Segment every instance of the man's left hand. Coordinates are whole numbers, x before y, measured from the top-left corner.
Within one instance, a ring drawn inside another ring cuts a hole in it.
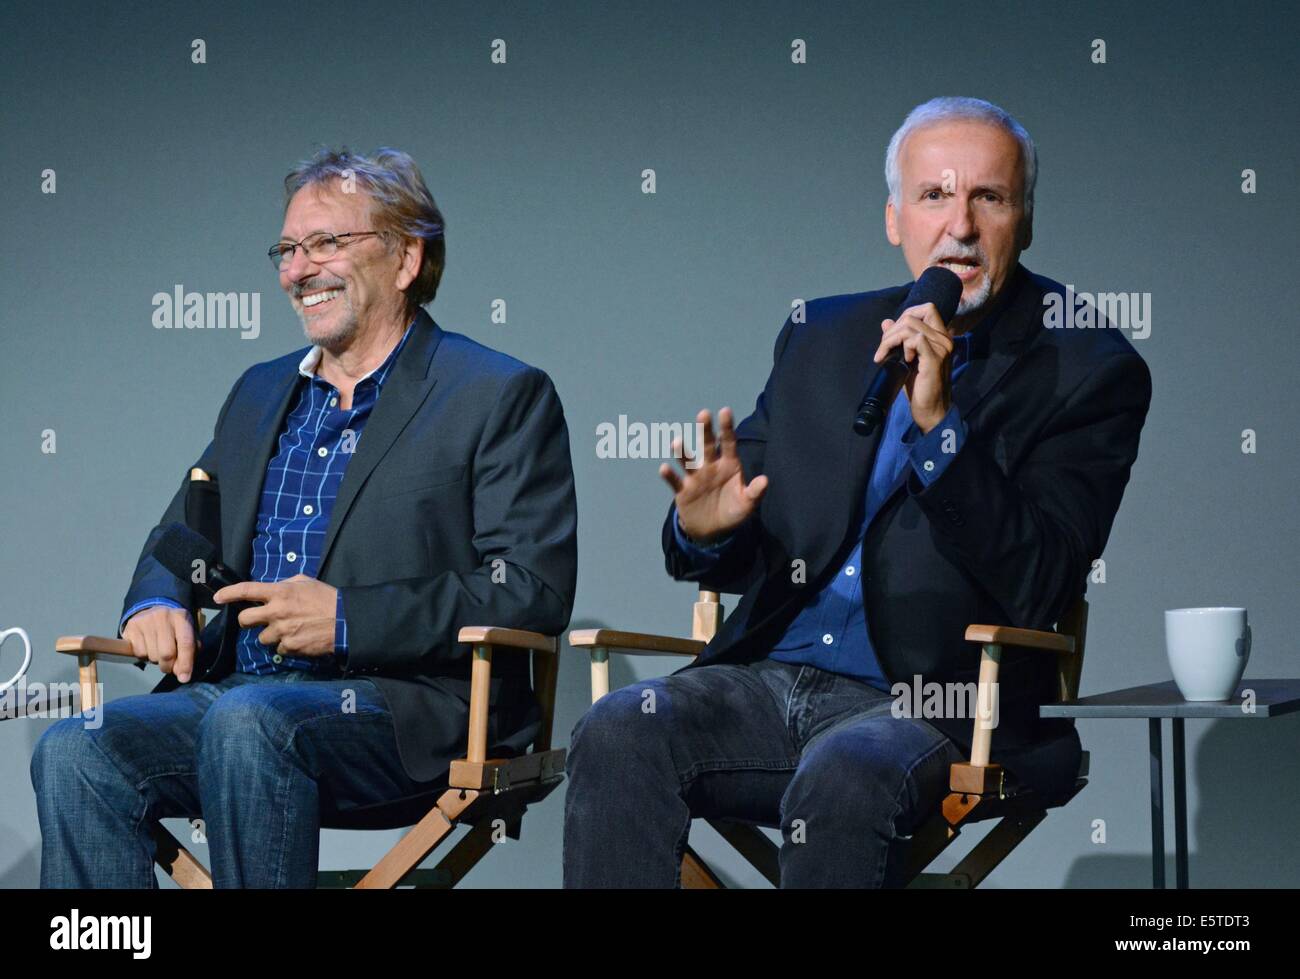
[[[215,603],[245,602],[264,603],[239,612],[238,622],[241,627],[267,626],[259,633],[258,641],[282,654],[301,656],[326,656],[334,653],[337,603],[337,589],[314,578],[300,574],[279,582],[242,582],[222,588],[214,594]]]
[[[946,415],[951,405],[951,376],[950,361],[954,343],[932,302],[908,308],[897,321],[890,319],[882,321],[882,340],[873,360],[879,364],[895,346],[903,345],[904,360],[913,367],[905,382],[913,420],[924,435],[928,434]]]

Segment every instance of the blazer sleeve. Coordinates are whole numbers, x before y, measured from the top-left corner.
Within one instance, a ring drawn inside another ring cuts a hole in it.
[[[186,469],[180,486],[158,523],[150,532],[139,556],[131,584],[128,590],[119,619],[118,637],[125,619],[125,613],[135,605],[147,599],[164,598],[170,599],[186,609],[193,610],[195,604],[192,583],[178,578],[161,565],[153,556],[153,550],[166,527],[172,523],[186,523],[185,503],[189,487],[189,472],[191,468],[201,468],[216,480],[218,476],[216,447],[228,412],[246,375],[242,375],[233,386],[218,414],[212,439],[194,464]],[[216,545],[220,548],[220,541],[213,541]]]
[[[569,625],[576,587],[576,503],[568,432],[561,403],[548,375],[531,366],[506,377],[482,433],[472,462],[474,527],[467,529],[482,563],[474,570],[340,588],[347,619],[348,673],[400,674],[414,672],[442,672],[469,659],[469,648],[456,641],[458,629],[467,625],[493,625],[557,635]]]
[[[761,500],[759,508],[735,530],[709,562],[701,562],[698,556],[687,553],[679,544],[675,530],[675,508],[671,503],[662,530],[662,543],[667,573],[676,580],[697,582],[707,589],[730,594],[744,594],[759,574],[760,568],[758,543],[761,538]],[[793,320],[788,317],[775,342],[773,352],[773,368],[751,414],[736,426],[737,450],[746,484],[764,472],[764,459],[775,380],[780,361],[794,328]]]
[[[925,487],[913,472],[909,477],[909,491],[927,515],[939,551],[966,570],[993,596],[1014,626],[1050,630],[1084,586],[1091,562],[1102,554],[1134,462],[1151,395],[1151,377],[1147,365],[1136,353],[1107,359],[1078,385],[1049,421],[1039,442],[1011,477],[1001,471],[983,440],[970,438],[937,479]]]

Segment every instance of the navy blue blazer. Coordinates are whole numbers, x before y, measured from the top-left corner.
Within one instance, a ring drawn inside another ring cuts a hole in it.
[[[866,528],[861,569],[863,600],[872,642],[889,682],[976,682],[980,648],[963,637],[972,622],[1049,630],[1084,588],[1093,559],[1101,557],[1129,475],[1152,394],[1149,369],[1127,338],[1114,328],[1068,329],[1045,326],[1043,296],[1065,288],[1018,265],[1006,286],[1004,312],[985,338],[986,348],[953,383],[952,396],[968,429],[967,442],[928,488],[911,471]],[[691,669],[711,662],[744,662],[764,658],[807,598],[831,575],[853,528],[882,429],[866,439],[852,431],[852,420],[867,383],[880,367],[872,363],[883,319],[893,316],[911,284],[808,302],[805,323],[786,322],[775,343],[773,368],[753,412],[737,426],[738,451],[746,481],[764,472],[771,480],[759,506],[715,567],[695,572],[675,540],[671,507],[661,537],[670,575],[743,597]],[[1031,787],[1053,794],[1074,783],[1080,749],[1071,721],[1038,719],[1038,705],[1055,700],[1055,656],[1006,646],[999,675],[998,725],[993,732],[991,757]],[[962,717],[929,720],[967,751],[974,721]],[[1044,767],[1032,749],[1050,738],[1070,739],[1072,749]],[[805,560],[806,578],[792,582],[792,561]]]
[[[444,331],[421,309],[350,460],[331,516],[317,578],[342,590],[350,652],[344,676],[364,676],[379,687],[394,718],[401,762],[413,780],[438,779],[465,748],[471,649],[455,640],[462,625],[495,625],[559,635],[569,624],[576,586],[576,506],[568,433],[560,401],[546,373],[454,332]],[[211,474],[213,483],[190,485],[188,475],[144,546],[122,610],[145,598],[165,596],[193,609],[192,586],[164,569],[151,553],[166,524],[185,521],[219,541],[222,562],[247,576],[260,492],[298,381],[303,349],[252,367],[237,380],[219,413],[211,442],[194,464]],[[539,719],[525,656],[502,656],[493,661],[489,745],[520,752],[533,740]],[[203,629],[192,682],[217,681],[234,670],[238,622],[223,610]],[[203,506],[193,494],[216,494],[220,514]],[[152,692],[174,690],[179,682],[168,673]]]

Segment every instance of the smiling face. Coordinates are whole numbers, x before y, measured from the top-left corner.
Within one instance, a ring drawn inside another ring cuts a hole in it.
[[[379,329],[404,317],[406,304],[403,291],[414,279],[409,247],[390,248],[381,236],[342,239],[336,254],[324,259],[308,259],[302,247],[295,250],[291,263],[280,270],[279,280],[302,322],[308,341],[334,352],[348,345],[363,330]],[[294,194],[287,207],[280,241],[297,241],[321,231],[336,234],[377,230],[370,212],[370,198],[363,192],[344,194],[333,184],[309,184]]]
[[[964,287],[958,311],[949,327],[953,333],[964,332],[980,309],[999,293],[1015,268],[1021,251],[1029,246],[1032,234],[1023,205],[1024,174],[1019,143],[1012,135],[996,125],[973,120],[957,120],[931,124],[909,133],[899,150],[899,183],[897,204],[891,200],[886,207],[886,233],[891,244],[902,247],[904,258],[915,279],[928,267],[940,263],[960,276]]]

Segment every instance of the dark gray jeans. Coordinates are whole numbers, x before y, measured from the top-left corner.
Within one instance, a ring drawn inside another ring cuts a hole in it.
[[[898,718],[891,714],[892,696],[864,683],[822,670],[765,659],[749,665],[710,664],[630,685],[603,697],[581,718],[573,732],[568,757],[563,861],[565,887],[672,887],[680,884],[680,863],[693,817],[740,817],[781,827],[780,867],[782,887],[887,887],[902,884],[910,834],[935,811],[947,791],[949,765],[964,758],[954,743],[924,719]]]

